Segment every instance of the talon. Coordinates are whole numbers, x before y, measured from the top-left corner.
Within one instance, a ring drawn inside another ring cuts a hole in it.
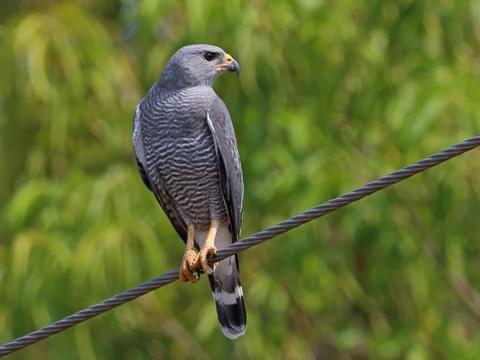
[[[203,270],[205,274],[209,274],[213,273],[215,266],[214,264],[213,268],[208,265],[208,255],[211,254],[215,255],[218,249],[214,246],[212,246],[207,248],[203,248],[198,254],[196,266],[199,268],[203,269]]]
[[[196,265],[197,261],[197,252],[193,249],[189,249],[185,251],[180,269],[179,278],[182,281],[189,281],[193,283],[197,282],[199,278],[198,274],[195,270]]]

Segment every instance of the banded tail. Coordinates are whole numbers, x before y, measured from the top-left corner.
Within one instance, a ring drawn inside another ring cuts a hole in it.
[[[216,306],[217,315],[222,332],[228,339],[235,339],[244,334],[246,330],[246,309],[244,303],[242,286],[240,282],[238,260],[236,255],[225,259],[216,264],[213,273],[208,276],[211,290]],[[217,232],[214,245],[218,248],[223,248],[232,243],[232,236],[230,230],[227,226],[220,226]],[[207,231],[200,231],[195,234],[195,241],[199,248],[203,246],[207,235]]]
[[[224,335],[230,339],[235,339],[244,334],[246,330],[246,309],[244,303],[242,287],[240,281],[237,256],[236,255],[223,260],[217,264],[212,275],[208,276],[212,293],[215,303],[220,327]]]

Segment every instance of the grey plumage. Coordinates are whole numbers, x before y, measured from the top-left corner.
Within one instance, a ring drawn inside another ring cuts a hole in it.
[[[196,225],[195,244],[198,249],[203,246],[212,219],[218,220],[221,224],[215,240],[215,245],[222,247],[238,240],[242,221],[243,191],[242,171],[233,126],[227,108],[211,87],[215,78],[224,70],[238,70],[238,62],[230,60],[228,69],[220,62],[227,56],[222,49],[209,45],[191,45],[182,48],[175,53],[166,65],[160,78],[153,86],[137,107],[134,118],[133,142],[140,173],[145,184],[153,193],[181,238],[187,240],[187,225]],[[208,278],[216,304],[218,317],[223,333],[230,338],[236,338],[246,331],[246,314],[238,271],[238,257],[231,257],[220,262]]]

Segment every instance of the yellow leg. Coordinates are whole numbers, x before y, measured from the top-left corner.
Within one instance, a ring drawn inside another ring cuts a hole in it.
[[[221,223],[217,220],[212,220],[210,226],[208,234],[204,244],[198,255],[197,260],[197,267],[200,268],[200,265],[205,274],[211,274],[213,271],[213,269],[209,267],[208,262],[208,258],[207,260],[209,254],[216,254],[217,249],[214,244],[217,231]]]
[[[197,257],[197,253],[194,246],[194,236],[195,232],[194,225],[188,225],[187,241],[186,244],[185,251],[182,262],[179,275],[179,279],[182,281],[190,281],[194,283],[198,281],[198,277],[194,272],[196,265]]]

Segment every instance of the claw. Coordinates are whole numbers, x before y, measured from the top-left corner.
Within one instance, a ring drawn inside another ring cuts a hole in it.
[[[198,257],[197,252],[193,249],[189,249],[185,251],[180,269],[179,278],[182,281],[189,281],[195,284],[199,279],[199,274],[195,271]]]
[[[215,266],[214,264],[213,268],[209,266],[208,261],[208,255],[211,254],[215,255],[218,249],[214,246],[208,246],[210,247],[206,247],[202,248],[197,257],[196,263],[196,267],[199,268],[203,269],[203,270],[205,274],[209,274],[213,273]]]

